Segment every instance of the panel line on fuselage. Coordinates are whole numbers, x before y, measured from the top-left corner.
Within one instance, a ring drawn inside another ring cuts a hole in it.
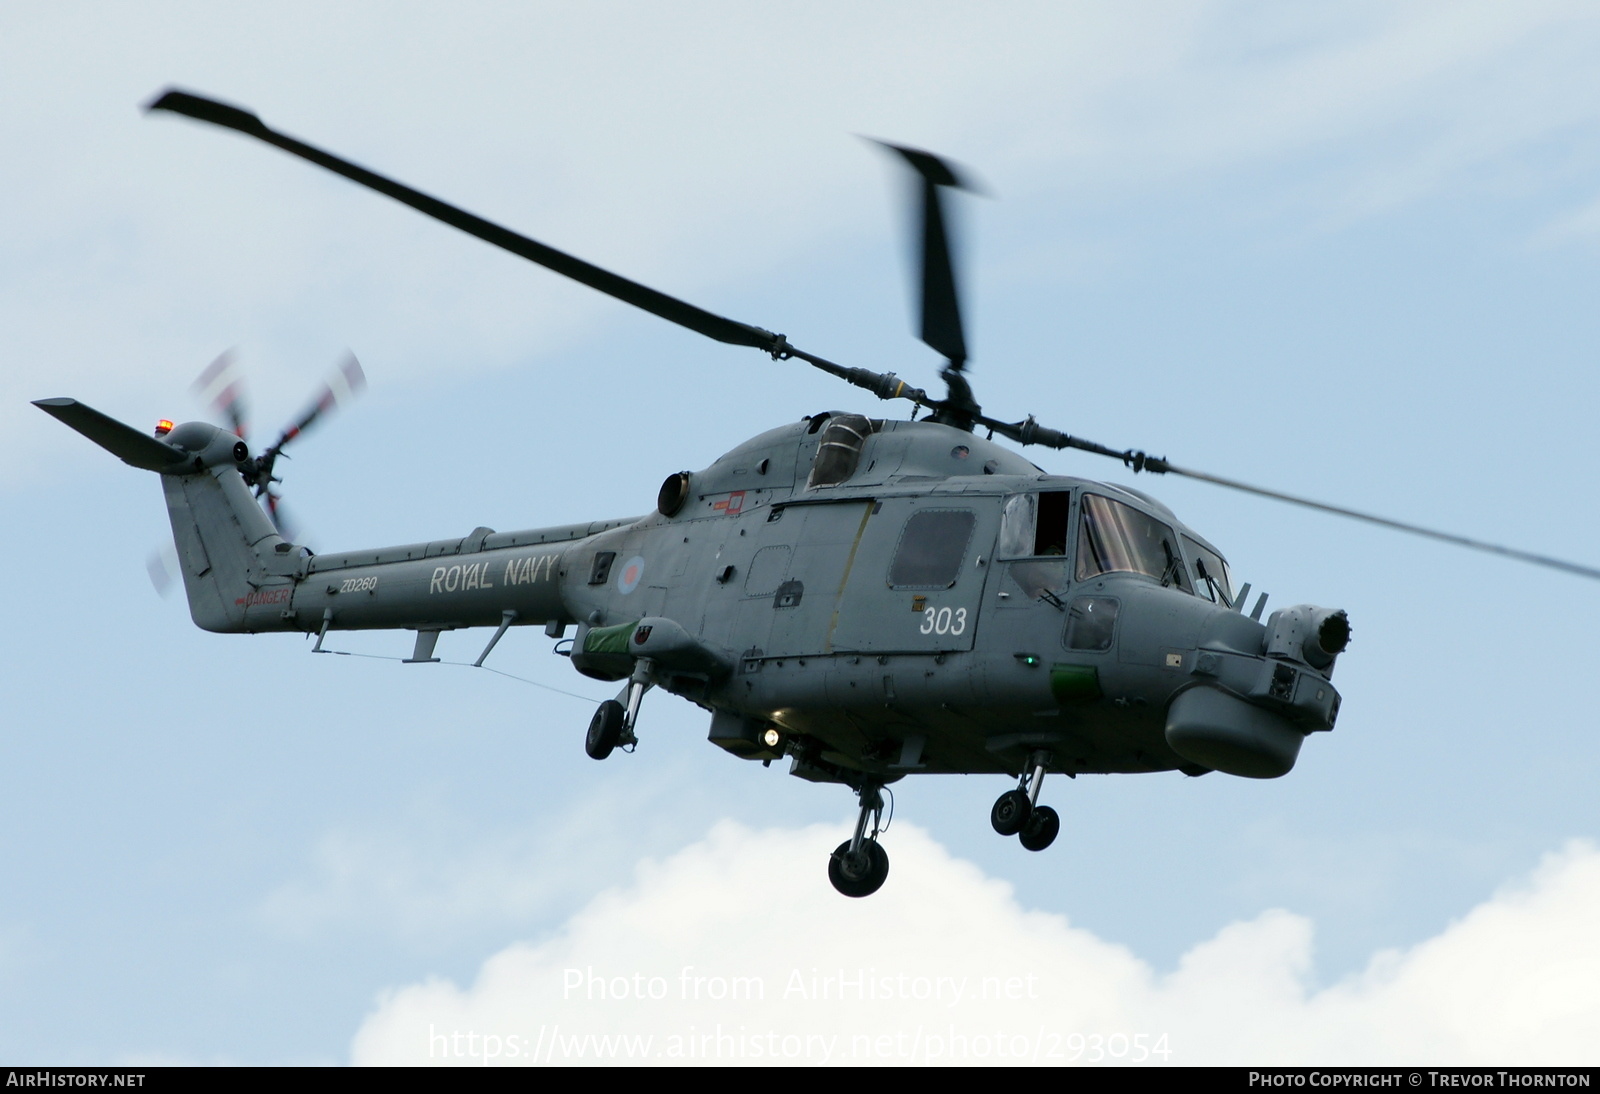
[[[831,653],[833,649],[833,636],[839,620],[840,609],[856,556],[868,524],[876,507],[874,502],[868,500],[845,563],[838,588],[834,598],[833,608],[823,647],[825,653]]]

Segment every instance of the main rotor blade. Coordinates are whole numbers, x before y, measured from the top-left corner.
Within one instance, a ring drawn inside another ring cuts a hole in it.
[[[267,127],[256,115],[242,109],[182,91],[168,90],[147,106],[148,110],[164,110],[235,130],[265,142],[379,192],[480,239],[660,317],[724,343],[754,347],[776,355],[788,349],[781,335],[720,316],[611,272],[487,220]]]
[[[962,371],[967,357],[961,313],[940,189],[944,187],[968,189],[949,164],[932,153],[875,140],[882,147],[898,154],[918,173],[921,183],[921,212],[920,267],[921,276],[920,337],[925,343],[948,359],[953,370]]]
[[[1006,423],[980,416],[979,423],[1024,445],[1035,444],[1058,449],[1075,449],[1118,459],[1136,472],[1179,475],[1236,490],[1512,559],[1561,571],[1600,581],[1600,569],[1532,552],[1496,544],[1310,499],[1175,465],[1164,458],[1151,456],[1139,450],[1117,450],[1039,425],[1031,417],[1021,423]]]
[[[1219,476],[1173,465],[1164,460],[1146,458],[1145,469],[1156,473],[1171,473],[1276,500],[1369,523],[1399,531],[1566,572],[1591,579],[1600,580],[1600,568],[1590,567],[1548,556],[1475,539],[1271,490]]]
[[[275,146],[390,197],[469,234],[629,304],[721,342],[758,348],[780,361],[795,357],[884,399],[901,398],[939,410],[946,404],[890,374],[844,366],[791,346],[783,335],[720,316],[567,254],[271,129],[255,115],[242,109],[177,90],[168,90],[147,106],[147,110],[164,110],[235,130]]]

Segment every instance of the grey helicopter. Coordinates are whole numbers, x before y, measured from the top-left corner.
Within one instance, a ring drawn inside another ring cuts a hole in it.
[[[1050,847],[1062,826],[1057,810],[1039,801],[1046,774],[1168,772],[1276,778],[1291,771],[1308,736],[1334,729],[1342,700],[1330,677],[1352,634],[1346,612],[1300,603],[1263,617],[1267,596],[1236,587],[1224,554],[1152,496],[1124,486],[1047,473],[995,439],[1111,457],[1136,473],[1175,474],[1597,579],[1600,570],[1273,491],[1072,436],[1036,422],[990,418],[973,395],[943,199],[965,182],[950,164],[927,152],[886,144],[914,173],[920,200],[920,339],[944,357],[942,399],[889,374],[840,365],[795,347],[782,335],[720,316],[586,262],[269,128],[252,112],[171,89],[147,106],[234,130],[321,166],[493,245],[717,341],[807,363],[883,399],[911,402],[910,421],[826,411],[757,435],[700,470],[668,473],[648,515],[500,533],[482,526],[465,536],[384,548],[318,554],[294,542],[279,519],[277,457],[333,404],[332,388],[265,450],[252,453],[237,411],[227,427],[196,421],[141,432],[69,397],[34,404],[131,465],[160,475],[191,616],[199,628],[220,633],[296,632],[315,637],[317,653],[334,630],[393,629],[416,632],[411,662],[431,662],[441,631],[494,627],[476,663],[481,666],[510,627],[540,625],[582,675],[623,685],[593,713],[584,748],[596,761],[638,745],[642,699],[654,688],[688,699],[710,713],[709,741],[744,761],[788,760],[793,776],[850,787],[859,802],[853,833],[828,856],[828,879],[844,896],[865,897],[883,886],[890,864],[882,843],[886,786],[909,774],[993,774],[1015,781],[992,806],[991,827],[1033,852]]]

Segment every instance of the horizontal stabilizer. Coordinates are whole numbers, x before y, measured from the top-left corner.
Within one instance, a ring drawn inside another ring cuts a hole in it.
[[[171,470],[190,457],[183,450],[150,436],[71,398],[53,398],[35,401],[35,405],[134,467],[157,472]]]

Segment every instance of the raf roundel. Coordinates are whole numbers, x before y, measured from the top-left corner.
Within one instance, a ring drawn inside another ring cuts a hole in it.
[[[625,595],[631,593],[639,584],[644,571],[645,561],[642,556],[635,556],[626,562],[617,578],[617,588],[620,593]]]

